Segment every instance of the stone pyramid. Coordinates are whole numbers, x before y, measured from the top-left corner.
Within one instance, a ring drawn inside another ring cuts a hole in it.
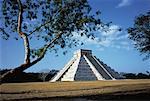
[[[51,82],[60,81],[84,81],[101,80],[115,80],[121,78],[121,76],[116,72],[108,66],[94,56],[93,57],[92,52],[91,50],[87,50],[81,49],[77,51],[74,54],[73,58],[67,63],[63,69],[58,72],[54,78],[52,78]]]

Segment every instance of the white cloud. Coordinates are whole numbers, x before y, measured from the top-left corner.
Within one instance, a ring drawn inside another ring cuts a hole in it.
[[[119,33],[118,28],[119,30],[119,26],[115,25],[113,25],[109,27],[109,31],[108,32],[104,31],[99,31],[103,33],[100,33],[105,36],[113,35],[114,33],[117,34]]]
[[[128,36],[126,32],[126,34],[122,31],[118,31],[118,27],[119,29],[120,27],[116,25],[113,25],[109,27],[110,30],[106,32],[101,30],[99,30],[95,33],[96,37],[94,40],[90,38],[85,37],[87,36],[82,36],[82,37],[77,33],[74,32],[74,38],[79,39],[85,44],[88,45],[95,45],[99,47],[101,47],[100,51],[101,50],[105,50],[103,49],[109,47],[119,49],[124,49],[128,50],[130,49],[129,45],[130,47],[130,43],[128,42],[128,38],[127,38]]]
[[[121,7],[128,6],[131,4],[131,0],[121,0],[121,1],[117,6],[117,8]]]

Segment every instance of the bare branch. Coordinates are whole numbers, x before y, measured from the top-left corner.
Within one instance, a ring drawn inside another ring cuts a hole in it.
[[[24,42],[25,52],[24,63],[30,63],[30,47],[28,38],[26,33],[23,33],[22,36]]]
[[[22,27],[21,28],[22,24],[22,18],[23,10],[22,5],[20,0],[17,0],[19,8],[18,21],[18,26],[17,30],[19,34],[23,40],[24,42],[25,52],[24,63],[28,64],[29,62],[30,64],[30,50],[29,41],[26,33],[23,33],[21,29]]]
[[[19,0],[17,0],[19,8],[18,21],[18,26],[17,30],[21,37],[21,32],[20,34],[21,30],[22,20],[22,15],[23,11],[21,1]]]

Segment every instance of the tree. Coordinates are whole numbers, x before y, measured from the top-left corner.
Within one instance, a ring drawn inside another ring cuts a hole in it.
[[[148,59],[150,56],[150,11],[145,14],[142,14],[137,17],[136,18],[134,22],[134,26],[129,28],[128,27],[129,38],[134,41],[134,44],[135,46],[141,53],[146,55],[145,59]]]
[[[80,44],[77,39],[73,39],[74,32],[76,32],[82,36],[84,35],[91,38],[91,37],[94,38],[94,35],[91,33],[95,30],[106,27],[106,26],[110,24],[105,24],[101,22],[101,21],[98,17],[100,13],[99,11],[95,12],[94,16],[91,12],[91,8],[87,1],[88,0],[4,0],[2,3],[2,15],[1,19],[2,25],[0,28],[1,35],[3,39],[8,40],[9,38],[13,38],[17,40],[22,40],[24,44],[25,53],[24,59],[24,63],[1,76],[1,81],[4,82],[5,80],[14,76],[37,63],[43,59],[45,55],[48,50],[52,51],[53,50],[57,51],[60,48],[71,47],[74,45]],[[38,48],[34,48],[34,44],[31,43],[34,41],[38,41],[39,39],[42,44],[43,45],[39,45]],[[18,33],[18,36],[17,34],[13,33]]]
[[[39,73],[39,77],[37,78],[40,78],[43,82],[48,81],[53,77],[54,77],[54,75],[59,71],[57,70],[53,70],[55,69],[51,70],[47,73],[48,72],[43,72]]]
[[[132,73],[126,73],[122,75],[127,79],[136,79],[136,74]]]

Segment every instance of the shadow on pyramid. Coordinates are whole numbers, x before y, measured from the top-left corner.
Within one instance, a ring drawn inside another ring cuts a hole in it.
[[[52,78],[51,82],[60,81],[86,81],[103,80],[114,80],[119,79],[122,77],[119,74],[119,73],[112,69],[97,58],[96,57],[92,55],[92,51],[91,50],[87,50],[81,49],[77,51],[74,54],[74,55],[71,60],[67,63],[63,69],[54,76],[54,78]]]

